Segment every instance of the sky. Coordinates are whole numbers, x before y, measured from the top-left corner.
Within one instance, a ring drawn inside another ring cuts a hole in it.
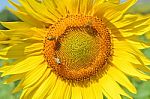
[[[0,11],[6,7],[6,6],[11,7],[12,7],[8,2],[8,0],[0,0]],[[16,2],[18,0],[11,0]]]

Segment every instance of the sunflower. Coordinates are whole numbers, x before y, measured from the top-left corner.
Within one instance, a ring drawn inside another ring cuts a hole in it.
[[[128,0],[122,3],[118,0],[19,0],[19,5],[10,0],[9,1],[17,10],[8,9],[23,21],[16,22],[1,22],[2,25],[10,30],[0,30],[2,39],[0,43],[9,45],[8,47],[4,48],[0,51],[0,57],[6,59],[13,59],[17,60],[10,65],[1,67],[0,70],[3,74],[0,76],[12,75],[4,83],[8,83],[20,80],[20,82],[13,92],[17,92],[23,90],[21,97],[21,99],[66,99],[102,99],[105,97],[115,99],[120,99],[124,96],[131,98],[122,88],[124,87],[132,93],[136,93],[136,89],[128,79],[127,75],[145,81],[150,79],[149,75],[146,74],[150,72],[149,66],[150,61],[141,51],[141,49],[149,48],[149,43],[145,43],[139,39],[141,35],[143,35],[150,30],[150,20],[149,16],[126,14],[126,12],[131,6],[135,4],[137,0]]]

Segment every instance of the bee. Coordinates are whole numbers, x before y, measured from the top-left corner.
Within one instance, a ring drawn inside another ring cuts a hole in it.
[[[49,36],[48,38],[47,36],[47,40],[52,41],[52,40],[56,40],[56,38],[54,37]]]
[[[56,58],[54,57],[55,62],[59,65],[61,64],[61,62],[59,58]]]

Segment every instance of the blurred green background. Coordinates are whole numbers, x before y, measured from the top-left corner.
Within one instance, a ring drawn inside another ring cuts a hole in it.
[[[150,81],[145,82],[141,81],[131,78],[130,79],[135,86],[136,86],[138,93],[136,95],[129,93],[134,99],[150,99]],[[14,89],[16,86],[18,82],[11,83],[6,85],[7,84],[3,84],[4,80],[8,77],[2,77],[4,78],[0,78],[0,99],[19,99],[19,97],[21,92],[14,94],[11,93],[12,89]],[[139,14],[145,15],[150,14],[150,0],[140,0],[139,2],[128,11],[128,13]],[[9,21],[13,22],[11,21],[16,21],[20,20],[8,11],[9,10],[3,9],[0,13],[0,21],[6,22],[6,21],[10,22]],[[9,64],[13,61],[11,60],[0,60],[0,67],[3,64]],[[146,56],[150,58],[150,49],[147,49],[143,51],[143,52]],[[0,29],[7,29],[1,25],[0,24]],[[125,97],[122,98],[126,99]]]

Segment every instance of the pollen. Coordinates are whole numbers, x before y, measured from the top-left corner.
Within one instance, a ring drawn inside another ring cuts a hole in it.
[[[56,23],[49,27],[49,32],[48,32],[46,37],[45,38],[44,46],[44,50],[43,50],[45,58],[50,68],[59,76],[65,80],[70,81],[75,81],[73,82],[80,81],[84,81],[93,77],[97,76],[101,76],[105,73],[108,68],[108,63],[111,58],[112,54],[112,46],[111,35],[109,30],[107,26],[103,20],[96,17],[77,15],[69,15],[66,17],[61,19]]]

